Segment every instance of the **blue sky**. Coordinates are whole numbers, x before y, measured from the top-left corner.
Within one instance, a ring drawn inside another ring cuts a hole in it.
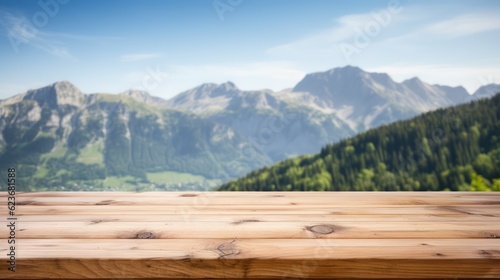
[[[207,0],[157,1],[59,0],[0,0],[0,99],[62,80],[68,80],[87,93],[103,92],[116,93],[132,88],[147,90],[152,94],[166,98],[203,83],[233,81],[239,88],[248,90],[267,88],[278,90],[294,86],[305,74],[347,65],[356,65],[368,71],[387,72],[398,82],[416,76],[431,84],[462,85],[472,92],[483,84],[500,83],[500,1],[419,1],[415,0],[367,1],[293,0]]]

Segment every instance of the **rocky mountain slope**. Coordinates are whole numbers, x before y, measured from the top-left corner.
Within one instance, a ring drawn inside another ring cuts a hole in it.
[[[231,81],[221,85],[213,84],[205,84],[179,94],[167,102],[168,107],[193,113],[209,119],[229,126],[246,137],[258,148],[270,156],[275,162],[291,156],[314,153],[328,143],[335,142],[371,128],[396,121],[410,118],[427,111],[467,102],[471,100],[471,95],[462,87],[453,87],[427,84],[415,77],[400,83],[395,82],[387,74],[366,72],[357,67],[347,66],[323,72],[308,74],[293,88],[275,92],[269,90],[251,91],[240,90]],[[479,93],[497,85],[489,85],[478,89]],[[493,96],[494,90],[488,90],[482,97]]]
[[[23,186],[31,186],[37,188],[50,188],[89,185],[97,187],[145,186],[161,179],[179,181],[176,177],[192,175],[198,178],[218,180],[237,177],[253,169],[272,162],[267,155],[257,150],[242,136],[227,126],[209,121],[196,116],[148,104],[149,97],[129,92],[117,95],[103,94],[85,95],[69,82],[59,82],[52,85],[16,96],[0,102],[0,164],[3,171],[9,166],[16,167]]]

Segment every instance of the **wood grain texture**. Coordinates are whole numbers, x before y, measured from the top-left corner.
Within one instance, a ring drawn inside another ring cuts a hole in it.
[[[7,226],[0,227],[0,279],[269,279],[486,279],[500,279],[500,193],[421,193],[401,192],[377,193],[355,192],[306,193],[290,192],[256,192],[162,193],[36,192],[18,194],[16,214],[16,273],[7,270]],[[0,210],[2,221],[7,219],[6,196],[3,192],[0,196]]]
[[[262,222],[258,220],[243,220],[236,222],[171,222],[165,219],[161,222],[122,222],[99,220],[95,220],[89,223],[83,222],[26,222],[18,221],[19,238],[47,239],[54,238],[87,239],[136,239],[142,233],[146,232],[158,239],[189,239],[198,238],[202,232],[204,238],[246,238],[278,239],[325,238],[343,239],[362,238],[388,239],[409,238],[428,238],[432,239],[443,238],[500,238],[500,229],[499,224],[479,222],[443,222],[439,223],[431,222],[388,222],[382,223],[378,221],[352,222],[337,222],[331,221],[317,222],[313,221],[295,222]],[[8,234],[6,227],[0,230],[0,234],[4,236]]]
[[[425,205],[373,205],[351,206],[321,205],[304,205],[302,206],[294,205],[220,205],[212,204],[200,206],[166,205],[148,205],[145,201],[145,205],[105,205],[101,204],[95,205],[76,206],[66,205],[41,206],[33,205],[20,205],[16,211],[19,216],[28,215],[70,215],[85,214],[98,215],[103,214],[114,215],[128,215],[132,214],[151,215],[182,215],[186,216],[193,215],[224,215],[228,213],[237,214],[242,214],[275,215],[279,214],[296,215],[304,214],[313,215],[327,215],[331,214],[338,215],[448,215],[461,214],[500,217],[500,206],[490,205],[453,206]],[[0,206],[0,212],[7,213],[7,207],[5,206]]]

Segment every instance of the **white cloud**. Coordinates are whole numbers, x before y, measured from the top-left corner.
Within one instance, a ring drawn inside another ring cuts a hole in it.
[[[70,53],[68,49],[60,42],[51,38],[55,37],[51,33],[43,32],[37,28],[24,16],[17,16],[7,12],[1,12],[1,17],[0,26],[11,45],[13,52],[18,53],[22,45],[26,44],[39,49],[56,57],[72,60],[76,60]]]
[[[141,61],[150,59],[157,58],[161,57],[162,55],[158,53],[139,53],[135,54],[130,54],[122,55],[120,59],[123,62],[128,62]]]
[[[488,31],[500,29],[500,17],[496,14],[483,14],[470,14],[462,15],[455,17],[451,19],[441,21],[430,25],[424,28],[423,31],[425,33],[429,33],[449,37],[459,37],[466,36]]]
[[[266,53],[272,55],[318,55],[322,56],[329,55],[340,55],[341,51],[339,47],[339,43],[352,43],[359,32],[370,33],[375,24],[380,28],[373,37],[369,35],[370,41],[376,38],[381,30],[396,22],[403,21],[412,16],[409,14],[404,17],[399,16],[403,10],[408,8],[398,7],[398,11],[390,10],[388,8],[375,11],[369,13],[345,15],[336,19],[333,27],[324,30],[289,43],[276,46],[267,50]]]
[[[496,14],[489,12],[478,12],[459,15],[450,15],[444,18],[442,12],[438,13],[431,11],[426,14],[422,15],[426,10],[419,6],[402,6],[401,13],[391,14],[387,25],[381,24],[381,32],[374,32],[374,36],[370,36],[367,27],[374,22],[380,22],[373,13],[355,14],[343,16],[336,19],[333,27],[312,34],[301,39],[269,48],[266,53],[273,56],[288,59],[293,56],[296,61],[303,60],[305,64],[311,65],[314,63],[322,68],[347,64],[362,65],[375,65],[374,61],[381,65],[404,59],[406,61],[411,60],[413,53],[428,53],[432,57],[434,52],[443,50],[438,48],[432,51],[433,41],[442,43],[448,39],[464,37],[489,31],[500,30],[500,17]],[[375,12],[387,12],[387,8]],[[417,65],[422,61],[415,61]]]
[[[448,19],[439,21],[425,25],[417,26],[413,32],[390,38],[379,43],[382,44],[390,44],[394,45],[412,42],[411,45],[427,43],[428,41],[458,38],[476,34],[483,32],[491,31],[500,29],[500,18],[496,15],[485,13],[474,13],[470,14],[465,14]]]
[[[408,6],[397,16],[393,14],[389,25],[383,28],[389,29],[384,35],[371,37],[369,43],[366,48],[360,48],[360,52],[353,56],[352,60],[347,60],[341,53],[339,47],[340,43],[352,43],[357,30],[362,29],[370,22],[374,20],[374,16],[370,13],[344,16],[336,19],[336,23],[333,27],[292,42],[274,47],[267,50],[267,54],[275,56],[292,56],[297,60],[305,60],[304,64],[325,65],[320,67],[331,67],[343,65],[342,61],[360,66],[367,71],[386,72],[399,81],[418,76],[424,81],[433,84],[440,84],[454,86],[463,86],[471,93],[481,86],[490,83],[500,83],[500,68],[493,65],[467,65],[471,61],[462,60],[463,64],[451,62],[434,55],[435,51],[444,51],[431,43],[433,42],[462,37],[467,41],[467,36],[500,29],[500,17],[495,14],[488,12],[444,16],[431,12],[423,16],[425,20],[417,16],[426,11],[420,6]],[[420,58],[423,53],[428,53],[429,61],[419,61],[413,54]]]
[[[337,43],[350,39],[354,34],[354,29],[359,26],[359,22],[365,22],[370,20],[371,14],[359,14],[357,15],[352,15],[344,16],[336,20],[336,26],[332,28],[325,30],[290,43],[279,45],[271,48],[266,51],[268,54],[275,55],[295,55],[297,54],[302,55],[307,53],[314,54],[328,54],[332,52],[338,52],[338,48],[335,47]]]
[[[32,45],[54,56],[65,59],[76,61],[76,57],[75,59],[70,53],[68,49],[64,47],[51,44],[34,44]]]

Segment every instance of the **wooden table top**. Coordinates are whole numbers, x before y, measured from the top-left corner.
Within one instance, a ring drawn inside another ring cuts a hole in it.
[[[9,215],[6,193],[0,194],[0,213],[4,224],[0,228],[0,279],[180,279],[184,278],[281,279],[325,278],[334,279],[366,278],[431,279],[451,279],[500,278],[500,193],[474,193],[452,192],[429,193],[415,192],[155,192],[134,193],[129,192],[37,192],[16,194],[15,216]],[[16,272],[9,271],[9,222],[15,217]]]

